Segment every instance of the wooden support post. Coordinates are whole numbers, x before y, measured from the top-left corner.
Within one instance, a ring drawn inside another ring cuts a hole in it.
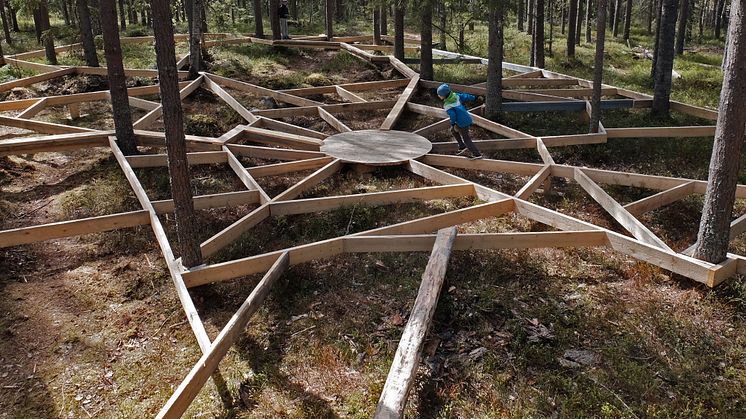
[[[222,330],[209,349],[203,355],[158,414],[156,418],[180,418],[187,409],[209,378],[211,374],[217,370],[219,363],[225,356],[230,348],[246,327],[251,317],[259,308],[268,295],[273,285],[287,269],[289,265],[289,257],[287,252],[280,254],[276,261]]]
[[[80,113],[80,108],[78,103],[71,103],[67,105],[70,117],[71,120],[75,120],[80,118],[81,114]],[[130,102],[132,99],[139,100],[136,98],[130,98]]]
[[[374,415],[375,419],[402,418],[409,392],[414,382],[426,336],[434,315],[442,286],[444,282],[448,261],[457,232],[455,227],[439,230],[427,267],[423,275],[417,297],[401,339]]]

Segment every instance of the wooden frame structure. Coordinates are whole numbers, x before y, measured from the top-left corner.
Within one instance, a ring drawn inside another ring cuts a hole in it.
[[[403,164],[407,171],[439,185],[395,191],[304,199],[296,198],[341,170],[346,163],[318,151],[327,134],[280,121],[287,116],[318,116],[340,133],[351,129],[334,115],[349,111],[388,110],[380,130],[393,129],[405,111],[440,119],[413,132],[426,137],[449,126],[444,110],[412,102],[416,88],[435,88],[439,82],[420,80],[419,74],[392,56],[373,54],[392,50],[390,45],[370,45],[371,36],[328,38],[322,35],[276,41],[223,34],[207,34],[207,46],[253,43],[276,46],[343,50],[369,62],[390,64],[402,75],[402,79],[305,88],[277,91],[208,73],[181,84],[182,100],[201,86],[213,92],[246,121],[218,138],[187,136],[190,165],[226,163],[246,188],[241,191],[193,197],[197,209],[253,204],[257,207],[201,244],[202,255],[208,259],[262,221],[273,216],[313,213],[355,204],[376,205],[470,196],[484,202],[469,207],[357,233],[258,255],[186,269],[174,255],[158,215],[174,211],[173,200],[151,201],[133,168],[167,166],[166,154],[123,155],[112,131],[101,131],[35,120],[34,116],[49,106],[67,106],[72,118],[78,118],[80,103],[111,100],[107,91],[0,102],[0,111],[18,111],[17,116],[0,116],[0,124],[51,135],[29,138],[18,138],[0,142],[0,155],[73,150],[94,147],[108,148],[119,164],[142,208],[136,211],[0,231],[0,248],[52,239],[150,224],[166,261],[172,280],[203,355],[163,408],[158,417],[178,417],[184,413],[281,274],[290,266],[343,253],[433,251],[414,308],[381,398],[375,417],[400,417],[414,377],[412,373],[434,310],[450,250],[565,247],[606,247],[713,287],[737,273],[746,273],[746,258],[732,254],[722,264],[712,264],[689,257],[689,251],[675,252],[638,219],[640,215],[693,194],[705,193],[705,181],[630,173],[556,164],[549,150],[554,147],[604,143],[610,138],[692,137],[713,136],[715,127],[602,128],[599,133],[537,137],[483,118],[480,107],[471,110],[475,125],[504,138],[476,142],[482,151],[535,148],[541,157],[542,164],[487,159],[475,161],[447,154],[456,151],[456,143],[434,143],[432,153]],[[503,80],[506,111],[572,111],[589,117],[591,82],[542,69],[507,63],[503,67],[519,74]],[[187,288],[260,273],[266,274],[215,340],[210,340]],[[576,182],[632,236],[624,235],[529,202],[528,198],[556,176]],[[5,57],[5,63],[41,74],[0,84],[0,92],[54,78],[78,74],[107,74],[103,68],[53,66],[27,61],[44,55],[42,50]],[[456,234],[456,225],[514,213],[557,229],[545,232],[482,234]],[[139,97],[158,93],[159,86],[129,88],[130,105],[147,113],[134,123],[139,146],[164,147],[164,134],[147,130],[161,115],[161,104]],[[531,178],[513,196],[448,173],[443,168],[509,173]],[[605,85],[604,96],[615,97],[602,102],[604,108],[650,108],[651,96]],[[255,179],[308,170],[315,171],[277,196],[270,197]],[[624,206],[616,201],[599,185],[618,185],[648,188],[659,192]],[[227,89],[273,98],[289,107],[257,111],[246,109]],[[718,112],[673,101],[672,110],[715,121]],[[396,100],[365,101],[359,91],[403,88]],[[444,62],[487,62],[483,59],[436,50],[434,54]],[[262,166],[243,167],[241,156],[282,161]],[[320,94],[336,94],[345,103],[325,104],[308,98]],[[746,230],[746,215],[733,221],[731,240]],[[484,95],[484,83],[470,86],[452,85],[456,90]],[[126,69],[127,76],[156,77],[156,70]],[[152,37],[123,38],[122,43],[153,42]],[[746,199],[746,186],[738,185],[737,196]],[[78,48],[77,44],[56,48],[60,52]],[[180,69],[188,64],[188,55],[178,61]],[[256,145],[237,144],[242,140]],[[409,53],[418,49],[408,45]]]

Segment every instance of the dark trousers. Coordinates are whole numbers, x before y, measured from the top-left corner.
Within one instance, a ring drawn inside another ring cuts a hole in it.
[[[459,147],[459,151],[467,147],[473,156],[480,156],[481,154],[477,147],[475,146],[470,137],[469,132],[469,127],[460,127],[457,125],[451,125],[451,133],[458,143]]]

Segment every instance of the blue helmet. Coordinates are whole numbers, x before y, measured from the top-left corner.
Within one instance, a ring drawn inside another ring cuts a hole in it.
[[[442,97],[448,97],[451,92],[450,86],[447,84],[441,84],[437,89],[437,94]]]

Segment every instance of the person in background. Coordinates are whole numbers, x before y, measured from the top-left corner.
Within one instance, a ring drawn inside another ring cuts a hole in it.
[[[469,133],[469,127],[474,123],[463,102],[475,102],[479,99],[471,94],[453,92],[448,84],[443,84],[437,88],[437,96],[443,101],[443,105],[445,110],[449,116],[451,125],[451,133],[458,143],[459,149],[457,155],[465,155],[467,151],[471,153],[470,159],[474,160],[483,158],[481,153],[471,140]]]
[[[280,25],[281,39],[292,39],[289,37],[288,26],[289,11],[288,6],[288,0],[281,0],[280,6],[278,10],[279,21]]]

